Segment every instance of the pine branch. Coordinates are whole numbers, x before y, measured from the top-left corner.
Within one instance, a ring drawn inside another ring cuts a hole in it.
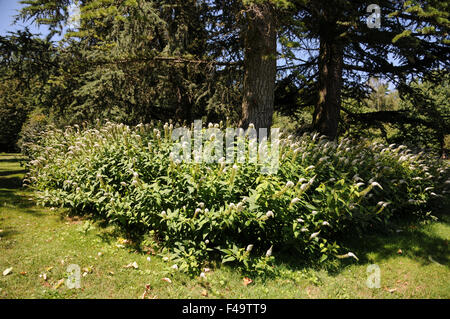
[[[101,61],[93,61],[89,63],[96,64],[120,64],[143,63],[149,63],[159,61],[163,61],[175,63],[201,64],[207,64],[221,66],[226,66],[241,65],[241,62],[224,62],[207,60],[189,59],[178,57],[155,57],[151,58],[136,58],[119,60]]]
[[[405,124],[414,124],[421,125],[437,130],[442,129],[436,123],[422,119],[408,116],[408,111],[404,110],[392,111],[382,111],[362,113],[354,113],[342,106],[341,105],[341,109],[353,120],[375,125],[378,122],[390,123]]]

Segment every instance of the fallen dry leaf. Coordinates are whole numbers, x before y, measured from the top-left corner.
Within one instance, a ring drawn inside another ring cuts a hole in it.
[[[131,242],[130,240],[122,238],[119,238],[118,240],[119,244],[130,244]]]
[[[3,276],[6,276],[12,272],[13,268],[14,267],[12,267],[5,269],[3,272]]]
[[[57,289],[61,287],[65,281],[65,279],[60,279],[55,286],[54,289]]]
[[[244,277],[243,280],[244,285],[247,286],[253,282],[250,278],[246,277]]]
[[[93,266],[88,266],[90,267],[86,267],[82,268],[83,271],[87,273],[88,273],[88,274],[93,272]]]
[[[394,293],[397,289],[398,288],[394,288],[390,289],[386,288],[384,290],[390,293]]]
[[[127,265],[123,267],[125,268],[133,268],[137,269],[139,268],[137,263],[135,262],[131,263]]]
[[[27,275],[27,272],[23,272],[25,271],[21,272],[20,271],[20,275]]]
[[[172,282],[170,278],[168,278],[164,277],[166,278],[162,278],[162,280],[168,282],[168,283],[172,283]]]
[[[202,296],[207,297],[208,295],[208,293],[206,289],[203,289],[201,293]]]
[[[145,297],[146,297],[148,293],[151,288],[149,284],[145,285],[145,290],[142,296],[141,295],[141,299],[145,299]]]
[[[144,250],[146,250],[146,254],[156,255],[156,251],[151,247],[144,247]]]

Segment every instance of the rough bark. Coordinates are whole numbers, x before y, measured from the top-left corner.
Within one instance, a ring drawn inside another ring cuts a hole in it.
[[[318,82],[319,88],[319,92],[318,101],[315,108],[313,116],[313,129],[330,138],[335,139],[338,133],[338,125],[340,116],[342,81],[343,59],[343,46],[335,39],[330,39],[325,37],[321,37],[320,42],[319,67],[319,78]]]
[[[276,73],[276,24],[274,10],[269,2],[249,5],[247,12],[247,27],[243,31],[244,47],[244,76],[243,89],[242,116],[240,124],[241,128],[247,128],[250,123],[253,123],[256,129],[263,128],[270,128],[272,122]]]

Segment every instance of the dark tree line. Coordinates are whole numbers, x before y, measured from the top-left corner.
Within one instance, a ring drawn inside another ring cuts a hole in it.
[[[251,122],[258,128],[271,126],[274,110],[290,115],[308,107],[312,108],[312,120],[310,128],[334,139],[346,129],[345,121],[363,123],[370,126],[393,122],[423,126],[431,130],[442,147],[449,130],[448,118],[414,82],[441,83],[449,64],[449,3],[440,1],[377,1],[381,11],[381,28],[369,28],[366,22],[370,1],[353,0],[316,1],[300,0],[123,0],[115,1],[27,0],[18,19],[49,26],[51,32],[44,40],[26,30],[0,38],[0,76],[23,97],[16,102],[22,105],[20,124],[35,110],[45,114],[56,126],[105,118],[131,124],[156,120],[191,121],[202,116],[209,121],[224,120],[245,127]],[[370,113],[343,105],[351,101],[364,101],[373,90],[368,84],[371,77],[383,77],[395,84],[401,98],[413,101],[408,110],[375,111]],[[80,8],[79,25],[69,24],[74,3]],[[5,101],[13,95],[2,94],[2,108]],[[52,40],[57,34],[64,38],[58,42]]]

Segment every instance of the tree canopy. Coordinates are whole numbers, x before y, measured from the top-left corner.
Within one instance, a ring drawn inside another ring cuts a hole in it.
[[[11,79],[4,87],[15,84],[26,98],[25,116],[36,107],[49,116],[57,126],[103,118],[131,124],[170,119],[176,122],[190,122],[200,117],[212,122],[222,120],[245,127],[252,123],[257,127],[271,127],[274,110],[291,117],[309,111],[313,117],[309,126],[298,127],[298,131],[315,130],[333,139],[344,134],[349,125],[356,123],[377,127],[393,122],[404,125],[419,124],[431,132],[442,152],[449,129],[446,113],[449,107],[445,99],[440,100],[441,106],[431,103],[429,94],[423,92],[423,85],[440,85],[449,65],[449,3],[439,1],[403,1],[381,0],[377,3],[380,9],[380,28],[367,25],[369,1],[336,0],[332,1],[289,0],[121,0],[26,0],[17,19],[49,26],[50,34],[42,39],[26,30],[0,38],[1,77]],[[403,108],[369,108],[377,88],[370,84],[371,78],[383,78],[395,88]],[[63,39],[54,41],[55,36]]]

